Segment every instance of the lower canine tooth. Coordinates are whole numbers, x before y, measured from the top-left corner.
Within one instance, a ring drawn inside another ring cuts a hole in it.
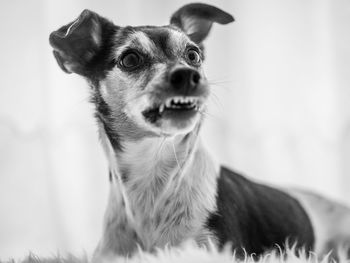
[[[161,104],[159,108],[159,113],[162,113],[163,112],[165,107],[164,104]]]

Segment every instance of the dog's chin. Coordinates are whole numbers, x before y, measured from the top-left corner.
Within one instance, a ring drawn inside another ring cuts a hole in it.
[[[162,136],[172,136],[180,134],[186,134],[190,132],[195,128],[197,123],[200,121],[201,111],[203,107],[203,101],[201,101],[197,98],[190,98],[176,97],[171,99],[165,103],[155,104],[145,109],[142,113],[145,122],[148,127],[154,132]]]
[[[149,118],[144,118],[145,123],[149,130],[156,134],[160,136],[173,136],[181,134],[187,134],[191,132],[199,121],[200,117],[200,112],[193,110],[189,111],[183,111],[179,112],[171,111],[166,111],[160,116],[156,122],[152,122]]]
[[[189,113],[183,113],[179,114],[175,113],[168,113],[169,116],[165,117],[161,120],[160,119],[159,127],[159,133],[165,136],[172,136],[180,134],[187,134],[194,130],[194,129],[196,125],[199,121],[199,116],[200,116],[198,112],[193,112]]]

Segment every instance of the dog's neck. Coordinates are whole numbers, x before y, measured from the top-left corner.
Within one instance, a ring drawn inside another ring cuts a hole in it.
[[[119,181],[123,188],[115,187],[111,183],[111,193],[112,199],[107,210],[106,219],[106,226],[116,225],[112,222],[121,218],[120,208],[127,210],[129,205],[130,211],[126,211],[126,218],[128,213],[132,218],[131,226],[135,231],[138,237],[138,241],[146,249],[167,244],[176,244],[181,240],[189,238],[200,240],[209,237],[201,228],[205,223],[208,212],[215,210],[215,200],[217,168],[198,137],[199,126],[190,133],[173,137],[146,138],[136,141],[126,141],[122,143],[123,151],[114,151],[113,155],[107,152],[111,169],[117,169]],[[105,238],[110,239],[109,233],[115,232],[108,226],[105,230]],[[127,204],[122,200],[122,196],[118,192],[124,192]],[[106,143],[102,139],[103,145],[106,151]]]
[[[179,135],[172,137],[158,137],[146,138],[136,141],[123,142],[123,151],[117,153],[117,162],[119,170],[125,184],[130,191],[136,191],[141,197],[144,193],[149,191],[146,198],[150,198],[149,203],[150,205],[158,199],[162,198],[162,192],[166,191],[169,186],[173,188],[179,187],[183,179],[188,180],[187,176],[189,167],[197,164],[193,158],[193,156],[200,146],[198,135],[198,128],[196,130],[186,135]]]

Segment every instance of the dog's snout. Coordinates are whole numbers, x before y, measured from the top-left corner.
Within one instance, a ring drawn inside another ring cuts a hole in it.
[[[200,81],[201,76],[197,70],[189,68],[179,68],[172,72],[170,76],[170,82],[173,88],[178,91],[186,93],[186,94],[196,89]]]

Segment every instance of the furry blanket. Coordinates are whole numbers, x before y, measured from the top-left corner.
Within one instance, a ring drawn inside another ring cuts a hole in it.
[[[233,255],[229,249],[220,252],[213,247],[209,249],[199,248],[191,243],[187,243],[182,248],[172,248],[162,250],[158,250],[155,254],[151,254],[140,251],[133,257],[128,259],[122,258],[107,258],[101,261],[101,263],[110,263],[114,262],[119,263],[234,263],[232,262],[239,263],[325,263],[331,261],[329,255],[322,258],[318,259],[316,255],[312,255],[308,257],[302,252],[297,255],[293,248],[280,255],[277,250],[266,254],[259,259],[255,260],[248,256],[243,260],[238,259]],[[11,260],[7,262],[12,263],[18,262],[25,263],[88,263],[89,261],[87,257],[81,258],[77,258],[73,256],[50,258],[42,258],[32,255],[31,255],[24,260],[20,261]],[[339,258],[336,262],[343,263],[350,263],[350,258],[347,258],[343,252],[339,251]]]

